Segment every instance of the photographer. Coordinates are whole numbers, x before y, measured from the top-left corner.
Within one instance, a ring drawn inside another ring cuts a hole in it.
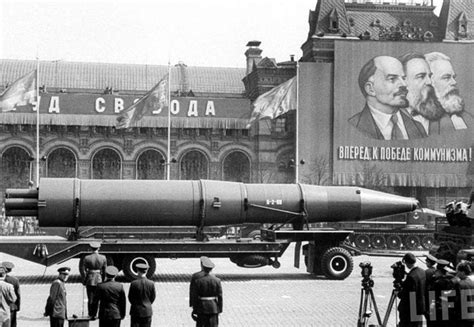
[[[426,276],[424,270],[415,266],[416,260],[415,256],[411,253],[406,253],[403,258],[402,261],[409,270],[405,279],[401,284],[401,289],[398,295],[400,302],[398,307],[400,322],[398,327],[410,327],[421,326],[423,325],[423,321],[422,317],[425,311],[425,290]]]

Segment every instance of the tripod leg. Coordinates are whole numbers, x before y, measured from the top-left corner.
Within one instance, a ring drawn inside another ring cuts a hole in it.
[[[395,290],[392,290],[392,292],[389,303],[387,309],[382,326],[385,327],[386,327],[392,310],[392,308],[397,296],[397,294]]]
[[[375,299],[375,297],[372,289],[369,290],[372,301],[376,315],[378,324],[381,325],[382,321],[379,313]]]
[[[368,298],[368,294],[365,289],[361,289],[361,294],[359,310],[359,317],[357,326],[360,327],[365,327],[367,322],[366,320],[367,320],[366,314],[367,308]]]

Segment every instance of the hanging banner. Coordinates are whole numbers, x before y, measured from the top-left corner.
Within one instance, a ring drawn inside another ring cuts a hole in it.
[[[464,187],[473,185],[474,173],[474,95],[472,87],[474,83],[474,68],[472,56],[474,44],[451,43],[387,42],[335,41],[334,88],[333,176],[335,184],[355,184],[362,178],[361,173],[368,167],[383,174],[387,186],[447,187]]]

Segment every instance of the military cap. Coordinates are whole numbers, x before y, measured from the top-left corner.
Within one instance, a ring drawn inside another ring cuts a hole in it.
[[[99,242],[91,242],[89,245],[91,248],[96,249],[100,248],[101,246]]]
[[[429,262],[435,263],[437,262],[437,258],[430,254],[427,254],[426,257],[426,261],[431,261]]]
[[[10,270],[14,268],[14,264],[12,262],[4,261],[6,262],[2,262],[2,266],[8,271],[12,271]]]
[[[447,271],[449,271],[445,268],[449,266],[449,261],[442,259],[438,259],[437,262],[437,269],[443,269]]]
[[[149,268],[149,265],[146,263],[138,263],[136,266],[137,269],[141,270],[145,270]]]
[[[57,270],[60,274],[64,274],[68,275],[71,269],[70,267],[61,267]]]
[[[113,266],[107,266],[105,271],[106,275],[111,276],[113,277],[117,275],[118,273],[119,272],[117,267]]]
[[[406,253],[403,257],[403,261],[406,263],[410,264],[414,264],[416,262],[416,258],[415,258],[414,254],[409,252],[410,253]]]
[[[211,269],[215,267],[214,263],[207,257],[206,256],[202,256],[200,259],[202,266],[206,268],[210,268]]]

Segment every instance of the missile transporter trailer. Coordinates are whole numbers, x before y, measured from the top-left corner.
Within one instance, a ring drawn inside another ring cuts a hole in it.
[[[68,238],[48,238],[43,236],[0,239],[0,251],[47,266],[58,264],[73,258],[79,258],[82,273],[82,260],[89,252],[89,242],[101,241],[101,253],[106,255],[109,264],[115,265],[130,279],[137,278],[136,265],[144,261],[150,266],[149,277],[156,271],[156,258],[191,258],[205,255],[211,257],[226,257],[239,266],[252,268],[268,265],[279,268],[279,259],[291,243],[295,242],[295,265],[298,266],[302,242],[307,242],[302,249],[308,273],[322,274],[331,279],[343,279],[350,275],[353,268],[351,253],[340,245],[352,231],[328,229],[308,229],[309,224],[317,222],[366,219],[374,217],[413,211],[419,203],[413,199],[356,187],[328,187],[300,184],[248,184],[207,180],[189,181],[109,180],[91,180],[42,178],[37,189],[7,189],[5,202],[6,216],[36,216],[41,227],[66,227],[72,230]],[[206,228],[213,226],[237,225],[246,223],[272,224],[272,228],[262,229],[260,239],[243,238],[239,239],[213,238],[206,237]],[[194,237],[185,237],[178,233],[156,232],[156,228],[164,226],[193,226],[197,229]],[[279,226],[293,225],[293,230],[280,230]],[[91,232],[90,226],[94,226],[96,232]]]

